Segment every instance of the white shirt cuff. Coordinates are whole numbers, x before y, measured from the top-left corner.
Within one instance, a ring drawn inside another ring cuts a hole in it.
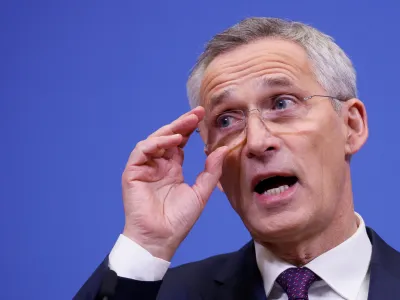
[[[162,280],[170,265],[170,262],[164,260],[153,256],[145,249],[121,233],[109,256],[109,268],[117,273],[117,276],[142,281],[155,281]]]

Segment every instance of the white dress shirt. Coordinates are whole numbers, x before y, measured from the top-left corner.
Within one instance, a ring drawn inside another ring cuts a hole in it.
[[[367,234],[365,224],[360,215],[356,214],[358,218],[359,222],[358,228],[355,234],[341,244],[319,256],[304,266],[319,276],[322,280],[314,282],[309,289],[309,300],[334,300],[338,299],[355,300],[367,300],[370,274],[369,273],[369,268],[372,251],[372,246]],[[275,281],[280,274],[287,269],[294,266],[274,256],[269,250],[255,242],[255,248],[257,264],[263,279],[264,288],[269,300],[287,300],[288,298],[285,292]]]
[[[328,300],[344,299],[349,300],[367,300],[369,283],[369,267],[372,251],[372,246],[368,237],[363,219],[357,214],[359,225],[355,234],[343,243],[314,259],[305,266],[311,270],[319,276],[322,280],[314,282],[309,291],[309,300],[315,300],[323,299]],[[155,257],[136,243],[121,234],[118,239],[109,256],[109,267],[116,272],[118,276],[143,281],[152,281],[161,280],[170,266],[170,262]],[[281,287],[274,280],[285,270],[293,266],[279,259],[264,247],[255,242],[255,248],[257,264],[263,279],[264,287],[268,299],[277,300],[288,300],[287,296]]]

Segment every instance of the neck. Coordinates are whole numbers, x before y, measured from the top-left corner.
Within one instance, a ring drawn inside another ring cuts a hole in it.
[[[350,185],[343,190],[347,191],[342,194],[340,206],[332,220],[326,227],[305,235],[300,236],[297,234],[295,238],[286,240],[282,242],[274,242],[270,243],[266,242],[261,242],[261,244],[274,254],[274,255],[291,264],[299,267],[303,266],[317,257],[342,243],[353,235],[356,231],[358,227],[358,221],[354,211],[351,189]]]

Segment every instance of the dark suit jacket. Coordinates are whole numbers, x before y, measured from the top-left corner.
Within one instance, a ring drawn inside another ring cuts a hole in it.
[[[155,282],[144,282],[115,277],[116,286],[114,290],[114,296],[107,299],[128,299],[195,300],[206,299],[225,300],[253,299],[262,300],[266,299],[261,276],[256,263],[254,244],[252,240],[237,252],[215,256],[204,260],[169,269],[163,280]],[[371,229],[367,228],[368,235],[372,243],[371,275],[368,300],[400,299],[400,253],[389,246]],[[115,273],[108,269],[108,258],[104,261],[82,287],[74,298],[81,300],[103,299],[103,295],[99,295],[102,285],[107,284],[104,279]],[[348,271],[344,268],[343,272]]]

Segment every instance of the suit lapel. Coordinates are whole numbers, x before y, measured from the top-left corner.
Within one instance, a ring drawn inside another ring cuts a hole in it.
[[[400,253],[393,249],[387,244],[371,229],[367,227],[367,232],[372,244],[372,254],[370,268],[371,271],[370,276],[370,283],[369,287],[368,300],[397,299],[400,294]]]
[[[212,299],[217,300],[238,300],[247,299],[266,300],[266,297],[261,276],[256,262],[254,245],[253,241],[251,241],[227,260],[220,271],[215,274],[214,278],[216,286],[216,291]],[[370,266],[370,282],[369,287],[368,300],[394,299],[393,297],[397,298],[400,293],[400,253],[395,250],[383,241],[372,229],[367,227],[367,232],[372,244],[372,254]]]
[[[232,257],[226,261],[226,262],[219,272],[217,272],[214,278],[217,285],[217,289],[214,300],[240,300],[245,299],[266,300],[266,297],[261,276],[256,262],[254,244],[252,240],[240,250]]]

